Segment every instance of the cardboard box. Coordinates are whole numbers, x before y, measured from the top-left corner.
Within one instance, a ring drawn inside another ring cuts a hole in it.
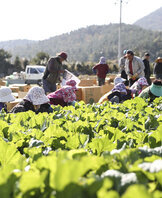
[[[82,99],[86,104],[90,103],[91,104],[95,102],[98,102],[99,98],[100,100],[101,94],[101,87],[99,86],[90,86],[88,87],[82,87]]]
[[[9,86],[11,87],[9,88],[14,87],[19,87],[19,91],[24,92],[28,92],[31,87],[30,85],[24,84],[13,84]]]
[[[18,93],[19,91],[19,87],[11,87],[9,88],[13,91],[11,92]]]
[[[106,84],[102,86],[101,87],[101,94],[102,96],[113,89],[114,88],[114,84],[112,83],[108,84]]]
[[[80,87],[78,87],[78,90],[76,92],[76,100],[80,101],[81,99],[82,101],[82,88]]]
[[[111,74],[108,76],[109,78],[114,80],[114,78],[118,75],[116,74]]]
[[[93,85],[97,85],[97,80],[95,79],[93,79]]]
[[[1,79],[0,80],[0,85],[2,86],[6,86],[6,82]]]
[[[31,87],[30,85],[25,84],[23,85],[19,85],[19,90],[23,92],[28,92]]]
[[[106,78],[105,80],[105,84],[111,84],[109,83],[113,82],[110,78]]]
[[[91,86],[96,85],[96,80],[94,79],[82,79],[79,84],[79,86]]]
[[[19,90],[18,94],[18,98],[24,98],[26,96],[27,92],[20,92]]]
[[[16,99],[15,101],[8,103],[7,104],[7,108],[8,112],[17,104],[23,100],[21,99]]]

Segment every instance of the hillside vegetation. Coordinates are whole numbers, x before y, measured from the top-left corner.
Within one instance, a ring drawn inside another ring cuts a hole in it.
[[[134,24],[146,29],[148,29],[156,31],[162,31],[162,7],[160,8],[159,9],[144,17],[135,22]]]
[[[97,62],[100,56],[104,55],[108,59],[113,60],[117,58],[118,38],[118,32],[119,24],[111,24],[107,25],[95,25],[84,28],[64,34],[50,38],[46,40],[40,41],[27,41],[25,40],[23,45],[23,40],[12,41],[6,42],[0,42],[0,47],[8,51],[14,56],[24,57],[30,59],[34,57],[38,52],[42,51],[47,53],[51,56],[55,56],[56,53],[63,50],[67,52],[69,56],[69,61],[92,61]],[[149,30],[146,30],[134,25],[130,25],[122,24],[121,37],[122,38],[121,45],[122,50],[127,49],[131,49],[135,51],[138,55],[142,56],[145,51],[149,51],[153,60],[158,56],[162,55],[162,48],[161,50],[162,42],[162,32],[157,32]],[[19,44],[16,43],[19,42]]]

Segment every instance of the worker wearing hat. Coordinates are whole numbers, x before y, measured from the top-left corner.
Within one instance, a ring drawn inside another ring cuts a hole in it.
[[[145,70],[144,64],[141,58],[136,56],[134,56],[134,52],[131,50],[127,50],[126,55],[127,53],[127,57],[125,63],[125,69],[127,76],[128,74],[129,86],[132,86],[134,82],[138,80],[139,78],[144,77],[144,68]]]
[[[67,54],[65,52],[62,52],[58,53],[56,57],[54,57],[50,58],[47,64],[46,70],[45,70],[43,78],[43,88],[46,94],[49,93],[56,91],[56,84],[60,79],[60,74],[63,72],[62,67],[62,62],[67,60]]]
[[[160,97],[162,96],[162,80],[155,79],[151,85],[145,89],[140,93],[139,97],[147,99],[151,99],[150,100],[151,103],[155,98]]]
[[[155,61],[154,67],[154,71],[153,72],[155,76],[156,79],[162,80],[162,57],[158,57]]]
[[[145,67],[144,71],[145,77],[146,78],[149,85],[151,85],[151,78],[150,80],[151,73],[149,60],[150,58],[150,54],[147,52],[144,54],[143,61]]]

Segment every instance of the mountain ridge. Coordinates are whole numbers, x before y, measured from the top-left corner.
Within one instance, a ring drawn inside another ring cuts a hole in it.
[[[157,31],[162,31],[162,7],[160,7],[160,8],[156,10],[148,15],[138,20],[133,24],[136,25],[137,25],[143,28],[152,30]]]
[[[55,56],[55,54],[61,51],[67,51],[70,61],[93,61],[97,62],[100,56],[104,56],[108,59],[117,59],[118,47],[118,40],[119,24],[111,24],[106,25],[93,25],[66,33],[52,37],[48,39],[43,40],[39,41],[35,41],[24,39],[5,41],[0,42],[0,47],[9,52],[15,57],[18,56],[22,58],[32,59],[37,53],[42,51],[47,53],[51,56]],[[158,56],[162,56],[162,48],[161,50],[162,42],[162,31],[154,31],[140,27],[137,23],[132,25],[122,23],[121,30],[121,50],[127,49],[131,49],[136,52],[138,56],[143,56],[144,52],[149,51],[153,60]],[[158,13],[162,11],[162,8],[157,10]],[[155,15],[156,11],[150,14],[151,15]]]

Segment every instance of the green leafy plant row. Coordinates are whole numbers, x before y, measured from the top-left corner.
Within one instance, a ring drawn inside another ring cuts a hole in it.
[[[2,112],[0,116],[0,198],[58,198],[83,198],[103,198],[107,197],[112,198],[158,198],[162,197],[162,98],[157,98],[151,105],[139,97],[135,99],[127,101],[122,104],[114,105],[110,103],[87,105],[82,102],[78,103],[74,106],[64,107],[56,106],[53,113],[49,114],[45,113],[36,114],[30,111],[24,113],[12,114],[6,114]]]

